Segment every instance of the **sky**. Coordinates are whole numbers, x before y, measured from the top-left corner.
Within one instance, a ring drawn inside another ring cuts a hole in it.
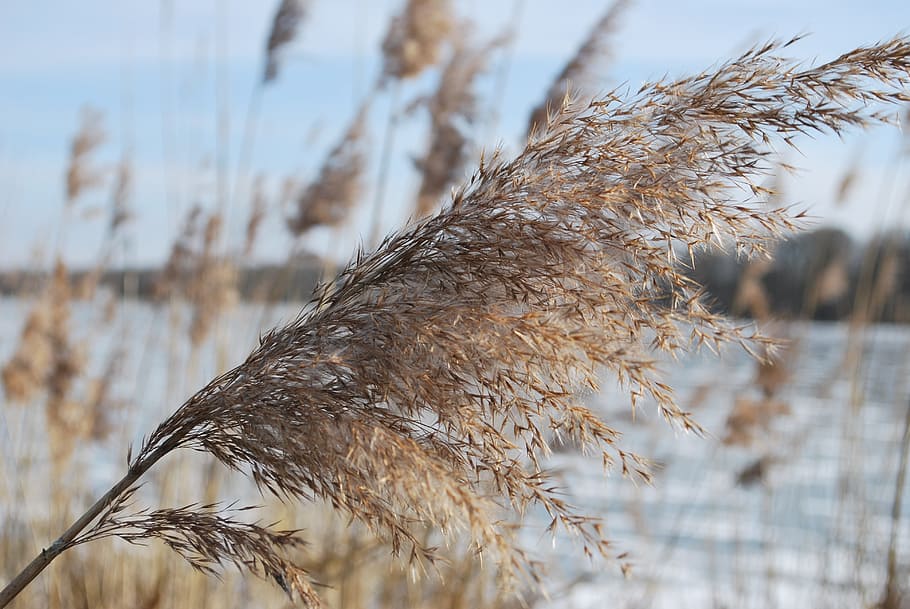
[[[272,201],[286,176],[302,181],[311,178],[375,81],[380,65],[379,47],[389,18],[404,0],[310,0],[307,20],[286,54],[278,80],[260,92],[257,112],[249,113],[262,69],[264,43],[278,1],[52,1],[0,3],[0,268],[47,263],[58,250],[72,266],[90,265],[98,258],[104,232],[103,210],[110,202],[110,183],[81,197],[69,212],[64,213],[64,178],[71,139],[84,106],[101,110],[108,138],[95,157],[108,176],[119,159],[128,154],[134,169],[132,204],[136,214],[118,263],[132,265],[161,264],[186,212],[195,203],[214,209],[220,169],[230,192],[229,243],[240,244],[249,205],[250,176],[261,173]],[[614,40],[614,60],[603,68],[602,90],[700,71],[770,38],[810,34],[789,52],[809,65],[910,30],[910,2],[894,0],[842,1],[637,0],[626,12]],[[480,43],[512,28],[513,42],[492,56],[487,76],[478,85],[486,112],[474,131],[486,151],[501,145],[507,155],[518,151],[529,112],[611,2],[597,0],[453,0],[459,16],[472,21],[471,34]],[[906,155],[909,139],[897,129],[879,128],[869,133],[802,142],[799,153],[789,152],[784,160],[801,168],[798,175],[783,179],[784,201],[809,211],[817,225],[838,225],[860,239],[882,229],[910,228]],[[396,128],[382,231],[395,229],[405,222],[417,183],[412,161],[425,143],[426,117],[417,111]],[[307,248],[343,261],[368,234],[367,213],[363,213],[342,231],[317,230],[308,236]],[[263,229],[254,259],[281,261],[291,247],[280,209],[275,209]],[[367,176],[370,188],[377,182],[379,146],[392,99],[382,94],[373,103],[370,129],[375,154]],[[402,87],[396,109],[432,92],[435,74],[428,74]],[[847,201],[834,203],[836,190],[851,167],[857,173]],[[249,116],[254,116],[254,146],[244,146]]]

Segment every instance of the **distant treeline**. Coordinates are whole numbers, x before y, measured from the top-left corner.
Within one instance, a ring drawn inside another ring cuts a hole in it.
[[[858,315],[868,321],[909,322],[910,316],[910,235],[895,235],[878,238],[866,244],[857,243],[841,230],[827,228],[797,235],[780,243],[775,250],[773,260],[743,260],[731,252],[703,252],[696,257],[695,267],[685,271],[707,289],[709,302],[715,310],[738,316],[762,318],[767,316],[824,320],[843,320]],[[241,268],[236,271],[237,291],[242,299],[252,301],[306,301],[326,266],[316,257],[301,256],[291,264],[280,265],[272,264]],[[159,293],[163,270],[147,269],[110,270],[95,276],[89,271],[72,271],[69,278],[78,298],[80,285],[100,286],[116,294],[143,299],[154,299]],[[36,293],[47,282],[48,272],[30,271],[0,271],[0,294],[7,296]]]
[[[317,259],[307,257],[286,265],[261,265],[236,269],[237,292],[242,299],[254,301],[308,301],[319,277],[324,273],[324,264]],[[96,286],[115,294],[129,298],[152,300],[161,298],[163,271],[157,268],[134,269],[106,270],[98,276],[93,276],[94,271],[72,271],[69,275],[76,299],[90,297]],[[7,296],[36,294],[47,283],[50,271],[20,271],[0,272],[0,294]]]
[[[797,235],[779,243],[771,261],[741,260],[731,253],[703,253],[697,257],[695,267],[687,272],[705,287],[715,308],[734,315],[761,318],[768,316],[822,320],[840,320],[858,317],[866,321],[910,322],[910,235],[890,235],[877,238],[863,244],[855,242],[842,230],[826,228]]]

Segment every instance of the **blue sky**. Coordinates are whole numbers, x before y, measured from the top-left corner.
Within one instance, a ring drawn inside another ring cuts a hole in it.
[[[262,47],[277,1],[52,2],[38,0],[0,5],[0,267],[11,267],[50,256],[63,221],[63,180],[69,144],[83,105],[102,110],[110,138],[97,156],[100,165],[112,166],[127,149],[135,164],[134,205],[138,217],[129,230],[128,264],[157,264],[163,260],[183,213],[195,202],[213,206],[218,163],[225,163],[234,193],[230,223],[233,243],[239,243],[246,214],[248,183],[235,180],[248,103],[262,68]],[[615,40],[615,61],[604,70],[603,88],[702,70],[768,37],[810,33],[791,53],[809,62],[826,60],[856,46],[875,42],[910,30],[910,3],[903,1],[670,1],[640,0],[627,11]],[[310,0],[311,13],[286,58],[279,80],[264,91],[251,168],[266,175],[270,194],[276,194],[285,175],[304,180],[312,175],[375,78],[379,45],[389,16],[400,7],[400,0]],[[487,102],[491,119],[478,128],[487,149],[501,142],[508,153],[517,150],[530,108],[540,100],[550,81],[610,3],[602,0],[454,0],[459,15],[472,19],[480,40],[496,35],[517,15],[517,36],[507,55],[495,55],[480,91],[495,91],[500,73],[505,75],[502,99]],[[786,200],[808,208],[820,223],[835,223],[863,237],[882,227],[907,226],[908,171],[899,153],[909,140],[896,130],[880,129],[865,135],[803,143],[801,154],[786,157],[805,171],[785,183]],[[399,129],[389,181],[385,229],[394,228],[405,219],[416,184],[410,160],[422,147],[424,122],[419,115]],[[86,194],[66,221],[64,254],[74,264],[92,263],[99,249],[104,222],[91,212],[108,204],[109,187]],[[311,248],[344,260],[368,230],[362,220],[338,233],[314,231]],[[280,260],[290,245],[277,214],[266,226],[258,246],[258,258]],[[833,192],[847,168],[858,163],[861,170],[850,201],[833,206]],[[373,106],[372,135],[377,151],[389,100],[381,96]],[[434,77],[429,75],[405,86],[401,96],[405,102],[431,91]],[[227,140],[219,140],[219,118],[226,124]],[[375,159],[368,175],[375,182]]]

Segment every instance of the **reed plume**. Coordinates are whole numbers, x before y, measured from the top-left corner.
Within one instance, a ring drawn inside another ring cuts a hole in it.
[[[392,18],[382,44],[383,66],[376,85],[378,89],[384,88],[389,82],[393,82],[388,118],[379,159],[379,171],[373,204],[370,213],[368,240],[369,247],[374,247],[380,239],[386,186],[398,119],[397,101],[402,81],[415,77],[438,61],[453,24],[453,16],[449,0],[408,0],[402,12]]]
[[[196,242],[201,230],[200,224],[203,219],[203,209],[198,205],[194,205],[186,214],[177,237],[172,244],[168,257],[162,269],[156,278],[153,292],[156,300],[164,300],[178,296],[189,274],[196,247]]]
[[[435,210],[446,190],[461,179],[467,159],[469,142],[462,130],[476,122],[478,110],[477,96],[474,92],[474,81],[485,69],[492,49],[502,42],[498,40],[478,48],[471,48],[468,42],[461,40],[454,43],[454,52],[443,69],[437,89],[427,103],[431,119],[430,138],[427,152],[415,163],[421,173],[421,182],[417,196],[416,217],[423,217]]]
[[[526,132],[529,136],[537,129],[543,128],[547,123],[548,114],[557,110],[572,89],[574,95],[589,89],[594,79],[593,72],[595,68],[610,61],[610,43],[618,24],[619,19],[631,3],[631,0],[615,0],[605,14],[595,25],[582,45],[549,86],[544,100],[531,111]]]
[[[51,368],[53,358],[51,341],[49,340],[51,323],[51,311],[48,301],[43,297],[34,304],[29,312],[22,330],[16,350],[4,366],[2,372],[2,380],[6,398],[14,402],[27,402],[44,386],[45,380]]]
[[[297,199],[295,213],[285,221],[292,235],[299,236],[316,226],[338,226],[344,222],[357,202],[362,190],[362,182],[367,160],[366,122],[369,110],[368,105],[364,105],[357,113],[340,141],[329,153],[320,169],[318,176],[304,189]]]
[[[443,44],[447,39],[454,22],[449,0],[408,0],[402,13],[392,18],[382,44],[384,62],[379,84],[384,84],[390,80],[402,80],[415,77],[428,67],[437,63],[440,57]]]
[[[95,152],[104,142],[106,138],[106,133],[103,127],[103,116],[99,111],[92,108],[84,108],[81,115],[81,125],[70,145],[70,154],[65,181],[66,204],[71,205],[84,191],[100,184],[103,176],[99,169],[93,166],[92,156]]]
[[[110,209],[108,217],[106,236],[97,260],[92,268],[78,279],[74,287],[72,296],[77,300],[90,300],[94,298],[104,272],[110,263],[119,237],[121,237],[124,228],[133,217],[133,212],[130,207],[133,173],[130,160],[124,156],[117,165],[112,187]]]
[[[553,527],[576,532],[587,553],[610,555],[600,524],[570,506],[541,464],[551,436],[567,438],[628,473],[649,476],[645,461],[623,449],[616,431],[574,400],[580,390],[596,387],[599,369],[607,368],[625,384],[633,403],[644,397],[682,429],[699,428],[675,402],[656,365],[658,355],[733,342],[751,346],[761,339],[713,314],[701,303],[699,287],[683,274],[676,260],[677,245],[690,250],[730,244],[745,255],[764,253],[769,238],[792,229],[800,214],[763,205],[760,180],[772,170],[772,145],[812,132],[834,132],[892,119],[891,105],[907,100],[910,83],[910,39],[900,38],[851,52],[819,67],[804,68],[775,54],[790,43],[768,42],[710,71],[676,81],[647,84],[628,96],[617,91],[591,103],[566,104],[511,162],[495,157],[482,163],[475,176],[439,214],[388,237],[376,251],[359,255],[334,281],[318,290],[310,307],[284,327],[269,332],[242,364],[213,380],[160,425],[129,459],[128,474],[0,593],[1,607],[62,551],[101,532],[133,540],[160,537],[192,562],[200,555],[236,562],[275,579],[298,574],[278,532],[259,544],[260,534],[220,520],[219,524],[247,541],[224,543],[228,534],[199,535],[212,515],[189,508],[157,525],[141,513],[125,529],[108,523],[128,517],[122,498],[159,459],[181,447],[208,452],[229,468],[245,472],[262,489],[288,499],[322,499],[361,522],[408,556],[433,560],[434,552],[414,530],[427,523],[447,534],[463,530],[472,548],[496,561],[504,577],[535,570],[533,558],[516,545],[514,515],[534,506],[550,512]],[[302,576],[284,585],[297,588],[307,603],[316,604]]]
[[[53,441],[49,442],[54,464],[61,464],[70,454],[76,440],[82,437],[80,419],[91,425],[91,417],[84,417],[72,395],[73,385],[82,372],[85,364],[83,348],[72,339],[70,322],[72,293],[67,267],[58,259],[48,284],[30,311],[16,350],[2,370],[2,380],[6,396],[16,402],[27,402],[42,391],[46,392],[45,415],[48,431]]]
[[[295,39],[301,24],[306,17],[307,7],[307,0],[282,0],[273,18],[272,26],[266,42],[266,59],[262,79],[262,85],[267,84],[277,78],[281,62],[281,55],[287,45]]]
[[[218,316],[236,303],[238,299],[236,266],[230,260],[216,252],[222,229],[223,219],[219,212],[208,214],[197,204],[187,213],[179,234],[172,245],[170,253],[164,267],[155,281],[154,294],[157,300],[184,297],[193,304],[193,313],[189,329],[192,345],[199,345],[209,334]]]
[[[79,347],[71,338],[70,321],[72,292],[67,268],[59,259],[56,264],[50,288],[47,293],[49,305],[52,311],[48,337],[52,353],[51,364],[46,381],[48,396],[46,409],[50,430],[61,438],[51,443],[54,450],[61,451],[61,458],[67,456],[72,449],[72,422],[79,418],[78,408],[71,396],[74,383],[84,367],[85,359]]]

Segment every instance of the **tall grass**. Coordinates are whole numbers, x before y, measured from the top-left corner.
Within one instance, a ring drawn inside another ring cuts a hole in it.
[[[153,509],[136,506],[138,484],[165,457],[183,449],[199,451],[248,476],[262,492],[292,503],[319,499],[358,522],[413,564],[435,564],[435,539],[422,534],[428,526],[452,542],[465,536],[469,550],[493,560],[504,587],[539,576],[538,566],[518,538],[522,512],[542,508],[552,519],[551,528],[573,532],[586,555],[613,556],[600,521],[567,503],[542,462],[554,437],[575,443],[623,473],[649,479],[647,461],[621,445],[619,432],[577,401],[578,390],[596,387],[601,367],[622,380],[631,399],[653,401],[667,420],[685,430],[701,429],[678,404],[655,364],[656,356],[731,343],[764,349],[763,338],[709,311],[697,286],[680,268],[679,253],[690,259],[702,248],[732,247],[746,256],[764,255],[768,240],[797,227],[800,214],[764,205],[774,145],[791,144],[807,134],[840,131],[892,120],[893,106],[906,101],[910,82],[910,39],[896,38],[809,68],[777,54],[797,40],[764,44],[710,70],[688,78],[646,84],[637,91],[616,90],[590,103],[565,103],[514,158],[488,157],[440,213],[386,238],[375,251],[360,253],[336,279],[318,288],[312,302],[291,323],[268,332],[243,363],[216,377],[156,427],[127,459],[127,473],[0,591],[0,606],[5,606],[60,554],[112,535],[131,542],[159,539],[197,568],[209,572],[228,562],[271,581],[309,606],[319,606],[319,597],[294,551],[305,539],[300,532],[245,520],[246,510],[201,503]],[[202,230],[201,266],[215,259],[208,244],[217,241],[217,215]]]
[[[656,362],[663,356],[736,342],[759,356],[759,384],[769,400],[786,381],[782,361],[769,361],[775,342],[711,311],[687,268],[702,250],[724,248],[756,260],[750,286],[755,289],[770,243],[801,224],[801,213],[776,206],[774,191],[764,185],[776,166],[775,149],[805,137],[892,121],[910,83],[910,42],[906,37],[859,49],[813,68],[778,55],[794,41],[767,43],[696,76],[613,91],[590,102],[566,100],[567,85],[585,84],[627,3],[619,1],[604,16],[535,110],[528,144],[512,158],[489,154],[439,212],[387,237],[375,250],[360,252],[292,321],[269,330],[242,363],[218,374],[129,451],[125,475],[93,503],[69,486],[79,444],[99,441],[111,430],[119,351],[111,351],[99,383],[87,383],[80,346],[71,335],[73,288],[64,262],[58,261],[3,372],[6,399],[42,404],[49,436],[53,471],[31,466],[41,454],[21,458],[25,478],[45,480],[54,489],[48,517],[30,529],[14,518],[3,524],[4,569],[13,580],[0,594],[0,607],[14,600],[61,606],[214,606],[269,598],[268,585],[312,607],[326,601],[344,606],[470,606],[511,606],[516,591],[528,594],[546,575],[521,535],[527,513],[545,513],[552,532],[567,531],[577,539],[582,554],[625,562],[597,516],[570,503],[546,460],[552,451],[574,447],[633,478],[650,480],[654,471],[583,398],[608,371],[620,380],[631,403],[650,402],[678,429],[701,432],[698,422],[679,403]],[[476,49],[450,40],[454,21],[447,3],[411,1],[389,27],[379,87],[408,79],[442,62],[438,89],[428,102],[432,124],[422,169],[417,215],[429,214],[460,174],[471,147],[465,129],[479,113],[472,85],[498,41]],[[191,304],[189,323],[174,333],[192,346],[190,363],[237,297],[237,262],[222,250],[224,213],[191,209],[158,281],[158,295],[178,320],[184,299]],[[308,188],[295,192],[287,228],[299,237],[315,226],[340,226],[363,197],[367,100]],[[104,140],[100,116],[87,113],[72,145],[63,214],[103,178],[91,157]],[[289,44],[299,33],[307,3],[284,1],[275,14],[259,89],[277,77]],[[780,412],[742,400],[728,422],[728,441],[746,444]],[[98,274],[109,264],[116,233],[128,220],[129,163],[123,162],[115,180],[107,245],[99,259]],[[157,538],[199,571],[226,578],[220,583],[176,577],[180,568],[152,549],[122,550],[109,537],[139,544]],[[225,470],[239,470],[264,495],[282,499],[286,508],[242,508],[248,494],[220,487]],[[887,590],[881,604],[897,603],[897,543],[906,449],[896,487]],[[258,180],[242,252],[251,253],[267,206]],[[739,476],[744,484],[761,479],[775,460],[763,457]],[[57,575],[40,593],[27,585],[54,561]],[[327,525],[322,504],[355,524],[341,532]],[[260,585],[221,572],[227,563],[260,576]],[[111,572],[103,562],[109,551],[135,565]],[[420,570],[435,570],[438,585],[407,577]],[[139,487],[150,479],[160,483],[158,497]],[[164,326],[157,314],[148,332],[151,341]],[[37,546],[45,548],[16,576],[16,571]],[[150,557],[147,570],[130,562],[136,555]],[[386,171],[381,170],[376,203],[380,206]],[[378,561],[391,563],[387,573],[370,569]],[[218,503],[225,492],[242,503]],[[381,164],[391,155],[390,131]],[[204,465],[187,453],[209,456]]]

